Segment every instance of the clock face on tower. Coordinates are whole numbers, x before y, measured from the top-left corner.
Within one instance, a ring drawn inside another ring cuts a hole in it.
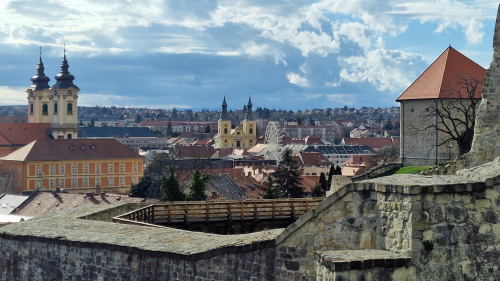
[[[72,91],[71,90],[67,90],[69,91],[67,92],[70,97],[72,95]]]

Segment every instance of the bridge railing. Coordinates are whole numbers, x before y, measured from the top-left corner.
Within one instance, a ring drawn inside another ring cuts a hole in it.
[[[142,226],[144,223],[151,224],[171,225],[182,224],[203,223],[207,225],[211,223],[223,222],[238,223],[242,223],[250,221],[254,222],[264,220],[273,222],[276,220],[289,220],[294,221],[305,213],[319,204],[324,198],[304,198],[300,199],[251,200],[239,201],[219,201],[197,202],[174,202],[153,204],[113,218],[114,222],[134,224],[139,221]]]

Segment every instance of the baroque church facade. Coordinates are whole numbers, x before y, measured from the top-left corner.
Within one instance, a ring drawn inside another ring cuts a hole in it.
[[[52,86],[49,85],[50,78],[47,77],[44,72],[44,67],[41,56],[41,51],[36,75],[31,78],[32,84],[26,91],[28,95],[28,123],[41,123],[50,124],[52,136],[56,139],[74,139],[78,137],[77,108],[78,93],[80,90],[72,81],[76,78],[68,72],[69,65],[64,50],[64,55],[61,66],[61,72],[55,76],[56,83]]]
[[[218,123],[218,134],[214,136],[214,148],[241,149],[248,149],[252,147],[256,144],[257,137],[256,136],[256,122],[253,116],[252,105],[250,97],[247,106],[247,110],[241,126],[237,126],[232,130],[232,123],[228,114],[225,96],[222,105],[222,111]]]

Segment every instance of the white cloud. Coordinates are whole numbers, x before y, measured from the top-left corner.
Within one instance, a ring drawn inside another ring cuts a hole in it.
[[[3,105],[12,105],[27,104],[27,94],[25,93],[26,89],[27,88],[15,87],[15,88],[4,86],[0,86],[0,104]]]
[[[309,85],[309,84],[306,78],[300,76],[300,74],[294,73],[292,72],[286,75],[290,83],[294,84],[301,87],[308,87]]]
[[[416,54],[399,51],[394,51],[382,49],[376,49],[365,54],[365,56],[352,57],[344,59],[348,66],[340,72],[340,77],[346,81],[355,83],[362,82],[368,82],[374,86],[378,91],[388,91],[395,92],[403,89],[410,85],[414,78],[415,73],[411,68],[418,62],[422,62],[424,58]]]

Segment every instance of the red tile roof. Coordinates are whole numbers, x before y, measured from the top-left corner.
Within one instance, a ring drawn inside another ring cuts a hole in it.
[[[413,83],[398,97],[397,101],[424,99],[449,98],[458,98],[454,96],[448,90],[450,86],[454,88],[458,88],[459,75],[464,77],[477,78],[483,80],[486,74],[486,70],[482,67],[453,48],[449,46]],[[476,98],[481,98],[482,84],[480,84],[475,92]],[[463,97],[468,97],[465,89],[459,94]]]
[[[304,153],[300,153],[300,157],[302,161],[302,165],[305,166],[328,166],[333,164],[321,153],[317,152],[306,152]]]
[[[177,121],[146,121],[139,123],[138,126],[168,126],[168,123],[171,123],[171,126],[177,126],[179,122]]]
[[[128,148],[114,139],[53,139],[49,140],[37,140],[23,147],[0,159],[1,160],[26,161],[46,161],[69,160],[104,159],[118,159],[143,158],[139,154]]]
[[[51,124],[49,123],[0,123],[0,145],[7,145],[16,146],[25,145],[34,141],[35,140],[45,140],[53,138],[50,132]]]
[[[175,148],[177,156],[179,159],[184,158],[209,158],[215,153],[215,149],[211,146],[178,146]]]

